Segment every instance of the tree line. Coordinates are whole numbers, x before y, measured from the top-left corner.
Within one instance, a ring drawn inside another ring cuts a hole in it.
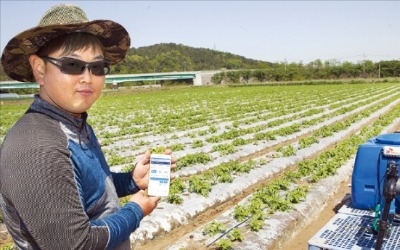
[[[275,64],[265,69],[247,70],[224,71],[213,75],[212,80],[213,84],[232,83],[266,82],[298,81],[319,80],[336,80],[345,79],[368,78],[377,78],[400,77],[400,61],[396,60],[388,61],[373,62],[368,60],[363,62],[354,64],[352,63],[346,62],[342,64],[329,64],[329,62],[322,63],[319,59],[306,65],[300,63],[282,64]]]
[[[136,48],[131,48],[123,61],[112,67],[111,74],[129,74],[163,72],[197,71],[206,70],[219,70],[223,69],[232,70],[241,70],[239,78],[243,81],[254,79],[261,81],[287,81],[329,79],[368,78],[375,78],[396,77],[400,77],[400,61],[396,60],[373,62],[369,60],[364,60],[357,63],[347,62],[341,62],[333,60],[324,62],[319,59],[305,64],[301,62],[295,63],[296,62],[288,63],[284,62],[276,63],[251,59],[225,52],[204,48],[195,48],[181,44],[169,43],[163,43],[154,45]],[[220,83],[225,80],[229,81],[233,81],[237,80],[237,73],[229,73],[225,72],[218,76],[214,77],[215,83]],[[0,81],[10,80],[0,68]]]

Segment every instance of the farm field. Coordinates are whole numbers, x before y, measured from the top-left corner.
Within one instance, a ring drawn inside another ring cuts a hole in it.
[[[134,249],[270,249],[280,247],[315,218],[323,210],[324,202],[351,173],[353,158],[359,145],[378,134],[396,130],[400,115],[400,82],[383,82],[381,83],[279,86],[211,87],[186,87],[132,92],[128,91],[105,92],[89,112],[88,120],[96,132],[110,167],[116,171],[128,171],[132,166],[132,162],[148,148],[155,152],[161,152],[170,147],[179,160],[169,197],[163,199],[156,210],[142,221],[141,227],[131,235]],[[3,101],[0,110],[0,143],[9,127],[26,111],[30,101]],[[308,238],[302,244],[307,245]]]

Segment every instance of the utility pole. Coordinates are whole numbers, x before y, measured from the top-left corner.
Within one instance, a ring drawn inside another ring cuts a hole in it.
[[[378,65],[379,66],[378,69],[378,78],[380,78],[380,72],[381,70],[380,61]]]
[[[216,46],[214,42],[213,53],[212,61],[213,59],[212,66],[213,72],[215,69],[215,54]]]
[[[363,73],[365,76],[365,62],[366,62],[365,58],[366,58],[365,54],[363,54]]]

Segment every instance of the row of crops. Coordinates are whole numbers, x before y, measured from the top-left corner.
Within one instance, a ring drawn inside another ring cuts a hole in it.
[[[89,112],[89,121],[97,133],[110,166],[117,171],[129,170],[134,160],[148,148],[160,153],[169,147],[174,151],[173,155],[179,159],[175,178],[172,183],[170,196],[162,200],[157,210],[143,220],[140,228],[130,236],[137,248],[151,246],[151,240],[167,234],[175,229],[191,223],[195,218],[240,195],[245,197],[241,202],[234,204],[223,218],[214,217],[200,229],[199,241],[207,248],[228,249],[245,245],[257,238],[262,246],[268,244],[263,238],[264,230],[272,229],[267,220],[279,212],[289,213],[295,209],[297,204],[304,202],[312,186],[328,177],[336,174],[338,169],[355,154],[358,146],[371,137],[381,133],[384,128],[395,122],[400,115],[400,86],[398,82],[384,83],[325,85],[309,86],[305,85],[289,86],[213,87],[179,88],[132,93],[106,92]],[[0,141],[8,129],[29,105],[25,102],[12,104],[7,102],[1,105]],[[186,249],[188,243],[181,242],[177,249]]]

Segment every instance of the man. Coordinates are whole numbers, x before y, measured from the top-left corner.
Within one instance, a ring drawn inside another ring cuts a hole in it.
[[[87,122],[87,111],[99,97],[105,83],[105,75],[109,73],[110,66],[124,59],[130,45],[129,33],[119,24],[109,20],[99,20],[89,21],[84,13],[78,6],[60,5],[52,7],[41,19],[39,26],[22,32],[10,40],[3,51],[1,62],[5,73],[16,81],[36,81],[40,86],[39,92],[28,110],[6,135],[0,151],[0,182],[1,204],[5,223],[18,248],[23,249],[130,249],[129,235],[138,227],[142,218],[154,210],[160,197],[149,197],[143,190],[147,189],[150,152],[146,152],[131,173],[114,173],[110,171],[93,130]],[[118,197],[132,195],[124,207],[120,207]],[[174,158],[173,167],[177,166]]]

